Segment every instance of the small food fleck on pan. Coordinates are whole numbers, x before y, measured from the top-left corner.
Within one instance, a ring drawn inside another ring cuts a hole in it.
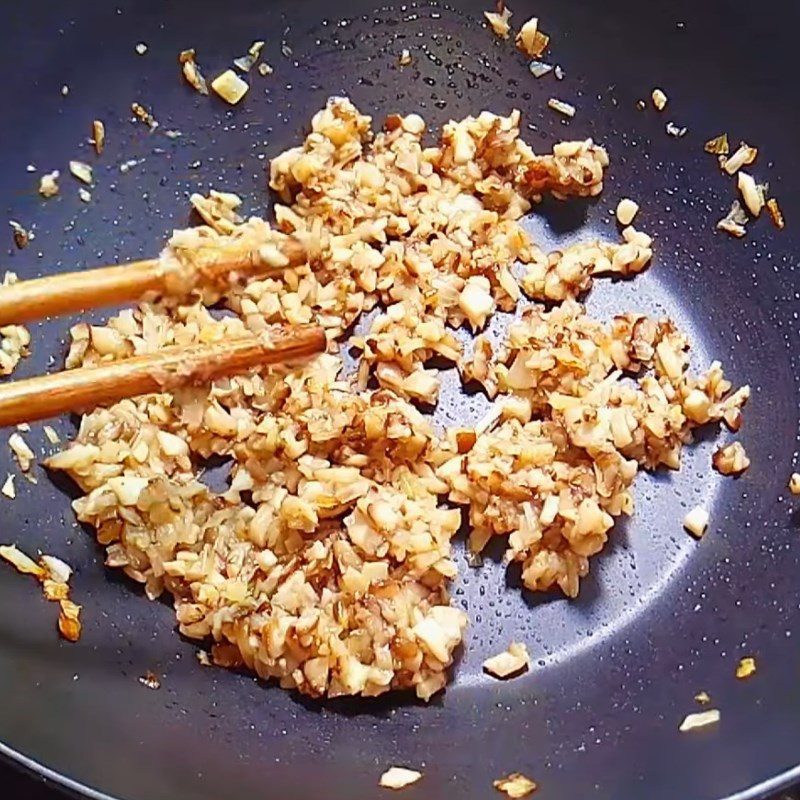
[[[738,442],[734,442],[726,446],[717,450],[712,457],[712,463],[715,469],[724,475],[730,475],[734,476],[739,475],[746,471],[750,465],[750,461],[743,446]]]
[[[143,55],[148,51],[148,45],[140,41],[135,47],[136,54]]]
[[[553,70],[553,66],[544,62],[534,60],[529,63],[529,70],[537,79],[542,77]]]
[[[136,119],[147,125],[152,132],[160,126],[158,122],[150,111],[147,110],[144,106],[137,102],[133,102],[131,105],[131,109]]]
[[[144,686],[152,690],[157,690],[161,688],[161,682],[157,675],[153,672],[148,670],[144,675],[138,677],[138,681]]]
[[[384,772],[380,777],[379,784],[382,787],[397,790],[401,789],[418,781],[422,778],[422,773],[416,770],[403,767],[393,766]]]
[[[708,141],[704,145],[704,149],[707,153],[719,155],[728,155],[729,151],[729,146],[727,133],[724,133]]]
[[[783,229],[785,226],[785,222],[783,214],[779,206],[777,199],[773,197],[767,200],[766,206],[774,225],[779,229]]]
[[[711,702],[711,698],[709,694],[705,691],[701,691],[694,696],[695,701],[702,705],[706,705]]]
[[[404,48],[401,52],[399,57],[398,62],[400,66],[409,66],[412,62],[412,58],[409,50]]]
[[[61,92],[62,96],[66,97],[68,95],[70,90],[68,85],[64,84],[66,85],[62,85],[61,90]]]
[[[538,29],[538,18],[534,17],[525,22],[516,37],[516,45],[518,49],[530,58],[537,58],[541,57],[547,48],[549,41],[549,36]]]
[[[668,100],[667,95],[659,88],[654,88],[651,94],[653,105],[659,111],[663,111],[667,104]]]
[[[233,64],[239,69],[244,72],[249,72],[258,60],[265,43],[266,42],[258,40],[252,43],[246,56],[241,57],[234,59]]]
[[[60,611],[58,619],[58,629],[63,638],[71,642],[77,642],[80,637],[82,629],[80,618],[81,607],[70,600],[66,599],[60,601]]]
[[[274,70],[273,70],[272,66],[267,63],[263,62],[258,65],[258,71],[261,76],[266,76],[272,74]]]
[[[762,187],[756,184],[755,179],[750,175],[742,170],[739,170],[737,177],[737,184],[745,205],[747,209],[753,217],[758,217],[765,203],[764,192]]]
[[[737,679],[745,679],[755,674],[757,670],[756,660],[752,657],[742,657],[739,662],[736,669],[736,675]]]
[[[51,198],[59,193],[59,189],[58,180],[60,176],[60,172],[57,169],[52,171],[41,176],[39,186],[39,194],[46,198]]]
[[[619,223],[624,226],[630,225],[638,212],[639,208],[639,205],[629,198],[624,198],[618,202],[616,210],[616,217]]]
[[[688,714],[683,720],[679,728],[679,732],[685,732],[715,724],[720,721],[720,712],[716,709],[710,709],[710,710]]]
[[[683,526],[687,531],[697,538],[701,538],[706,532],[709,522],[709,513],[704,508],[697,506],[687,513],[683,520]]]
[[[17,248],[21,249],[25,248],[34,237],[31,231],[27,229],[16,220],[10,219],[9,224],[11,228],[14,241]]]
[[[200,649],[196,653],[196,657],[200,665],[204,666],[209,667],[213,666],[213,662],[209,654],[206,650]]]
[[[78,191],[79,198],[82,202],[87,203],[91,202],[92,198],[92,194],[85,188],[81,187]]]
[[[724,231],[737,238],[740,238],[746,235],[746,230],[745,226],[748,222],[748,218],[746,213],[738,200],[734,200],[726,216],[719,220],[716,225],[717,229]]]
[[[35,454],[18,432],[14,432],[9,438],[9,445],[22,471],[27,473],[35,459]]]
[[[43,431],[45,436],[51,444],[57,444],[61,442],[60,438],[55,430],[49,425],[43,425]]]
[[[484,15],[496,36],[506,39],[509,35],[510,31],[510,24],[509,20],[512,15],[511,11],[508,7],[504,7],[501,12],[484,12]]]
[[[757,156],[758,152],[757,148],[748,145],[742,141],[739,147],[729,158],[720,161],[723,170],[730,175],[734,175],[742,166],[748,165],[754,162]]]
[[[499,791],[505,794],[513,800],[517,800],[534,792],[537,788],[537,784],[522,773],[516,772],[509,774],[507,777],[493,781],[493,786]]]
[[[517,675],[528,668],[530,664],[530,658],[525,644],[520,642],[512,642],[506,650],[485,660],[482,665],[484,670],[492,676],[502,679]]]
[[[555,98],[550,98],[548,101],[548,106],[552,109],[570,118],[574,117],[576,110],[575,106]]]
[[[182,51],[179,55],[179,62],[182,67],[182,72],[186,80],[195,90],[204,95],[208,95],[208,88],[205,80],[195,59],[196,54],[194,49],[189,49]]]
[[[791,475],[789,483],[789,487],[790,491],[793,495],[800,495],[800,473],[795,472]]]
[[[688,130],[686,126],[680,126],[676,125],[673,121],[669,121],[666,125],[665,129],[667,134],[676,138],[681,138],[686,135],[687,131]]]
[[[93,171],[91,166],[84,162],[77,160],[71,160],[69,163],[69,168],[72,175],[85,184],[91,185],[93,181]]]
[[[242,99],[249,89],[249,85],[232,70],[228,69],[212,81],[211,88],[224,100],[231,105],[235,105]]]

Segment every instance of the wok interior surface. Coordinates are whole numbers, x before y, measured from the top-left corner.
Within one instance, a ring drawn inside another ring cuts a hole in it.
[[[687,449],[680,473],[639,476],[635,516],[615,528],[606,551],[594,560],[577,600],[524,593],[495,555],[478,570],[467,567],[462,542],[455,546],[460,572],[452,596],[471,616],[465,645],[447,690],[426,706],[400,694],[367,701],[312,701],[230,672],[198,667],[195,645],[176,636],[172,611],[103,568],[101,549],[74,521],[67,486],[55,486],[42,472],[38,487],[18,479],[18,498],[0,503],[3,540],[59,556],[77,568],[72,597],[84,605],[84,635],[76,646],[58,640],[54,613],[31,581],[4,567],[0,572],[0,737],[5,752],[50,769],[70,785],[133,800],[213,800],[225,796],[343,800],[379,796],[378,776],[394,763],[422,770],[425,778],[403,792],[407,798],[491,797],[491,780],[519,770],[537,780],[541,799],[579,797],[668,799],[764,796],[800,775],[800,659],[797,516],[786,487],[798,441],[797,372],[798,131],[793,36],[799,13],[789,4],[766,15],[743,2],[654,6],[620,0],[604,3],[511,2],[516,27],[535,13],[551,38],[550,63],[561,63],[567,77],[535,79],[511,43],[498,40],[480,23],[489,3],[376,5],[354,1],[342,10],[321,2],[121,2],[95,5],[33,1],[9,10],[0,66],[6,79],[0,173],[4,213],[35,229],[36,239],[18,252],[6,232],[3,265],[24,277],[155,255],[171,229],[189,224],[188,193],[216,188],[239,192],[248,213],[267,213],[267,159],[300,141],[310,117],[332,94],[346,94],[378,124],[388,112],[421,113],[436,136],[443,122],[485,109],[500,113],[521,108],[524,138],[538,151],[560,139],[594,137],[612,157],[605,190],[596,202],[545,203],[527,222],[543,248],[616,233],[610,210],[626,195],[642,205],[636,226],[655,236],[654,265],[632,282],[597,281],[587,305],[601,317],[629,310],[669,314],[691,336],[696,367],[719,357],[733,382],[754,387],[740,436],[753,464],[740,480],[723,479],[709,467],[714,435]],[[781,233],[762,217],[741,241],[713,231],[736,192],[701,145],[722,132],[760,147],[753,173],[769,182],[788,220]],[[210,79],[256,39],[265,39],[271,77],[252,75],[250,95],[236,109],[195,93],[181,80],[176,54],[192,46]],[[69,319],[32,326],[33,351],[15,375],[40,374],[61,364]],[[525,676],[503,684],[482,674],[481,661],[516,639],[527,642],[534,664]],[[435,419],[441,424],[473,421],[487,408],[483,395],[463,395],[451,369]],[[721,724],[689,735],[676,730],[700,689],[710,693]],[[65,167],[71,157],[94,162],[97,183],[91,204],[81,203]],[[698,543],[680,529],[684,513],[698,503],[711,510],[711,531]],[[139,101],[182,137],[172,140],[130,121],[130,103]],[[41,172],[62,170],[61,197],[44,203],[35,192]],[[93,118],[103,119],[108,133],[104,156],[95,158],[87,141]],[[670,97],[664,113],[635,108],[657,85]],[[747,682],[734,679],[736,663],[744,655],[756,656],[759,673]],[[571,122],[545,107],[550,96],[573,103],[579,111]],[[149,670],[163,676],[160,691],[148,691],[136,679]],[[17,471],[7,448],[0,447],[0,471]],[[664,133],[669,120],[689,129],[682,139]],[[403,47],[410,49],[414,64],[401,70],[396,61]],[[74,420],[54,424],[63,439],[74,430]],[[39,426],[27,438],[42,446]]]

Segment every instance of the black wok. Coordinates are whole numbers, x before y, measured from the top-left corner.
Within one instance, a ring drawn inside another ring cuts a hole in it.
[[[592,136],[607,146],[613,159],[605,192],[597,203],[547,204],[528,221],[537,239],[549,246],[580,236],[615,235],[608,211],[626,194],[641,202],[639,225],[656,237],[657,255],[651,270],[631,283],[597,285],[588,303],[600,315],[631,308],[671,314],[692,335],[698,365],[719,356],[735,381],[755,388],[741,436],[754,465],[741,480],[722,479],[710,470],[713,435],[691,448],[679,473],[640,477],[636,515],[616,531],[575,601],[522,593],[491,558],[480,571],[467,568],[461,545],[454,599],[468,610],[472,623],[450,687],[427,706],[400,695],[373,701],[312,702],[240,675],[197,666],[193,646],[174,633],[172,611],[103,569],[100,548],[73,520],[67,491],[41,474],[38,487],[19,479],[17,500],[0,499],[1,539],[61,556],[77,567],[73,594],[84,606],[85,636],[74,646],[56,638],[53,612],[32,583],[9,568],[0,569],[0,748],[7,757],[77,793],[130,800],[218,800],[225,797],[345,800],[385,796],[376,781],[389,764],[408,764],[424,771],[424,780],[403,792],[406,798],[492,797],[491,780],[516,769],[537,779],[542,800],[586,798],[673,800],[764,797],[800,778],[800,580],[796,504],[785,488],[798,449],[798,296],[796,271],[800,224],[796,34],[800,15],[796,4],[603,2],[512,1],[517,24],[536,12],[567,77],[533,79],[523,58],[481,26],[487,2],[375,8],[374,0],[347,3],[147,0],[94,3],[33,1],[3,4],[0,197],[5,215],[36,228],[30,247],[16,252],[6,228],[1,260],[22,276],[154,255],[170,229],[188,224],[188,192],[222,186],[241,193],[249,211],[261,213],[268,202],[263,160],[298,142],[311,115],[332,94],[346,94],[379,119],[390,111],[420,112],[435,126],[478,110],[522,108],[530,144],[542,150],[559,138]],[[754,172],[769,181],[787,216],[783,233],[761,218],[742,241],[713,231],[736,192],[701,145],[724,130],[761,148]],[[262,37],[275,74],[253,78],[249,97],[236,109],[194,93],[179,77],[177,52],[194,46],[208,73],[215,74]],[[75,182],[64,174],[60,198],[43,203],[35,192],[38,175],[79,156],[96,164],[97,185],[91,204],[80,203]],[[527,641],[535,662],[527,676],[502,684],[481,675],[480,662],[515,638]],[[41,373],[60,363],[68,319],[33,326],[33,354],[16,374]],[[699,690],[708,691],[723,715],[719,725],[687,735],[676,730]],[[479,414],[485,400],[450,390],[436,416],[442,423]],[[711,510],[711,531],[697,543],[680,530],[684,511],[700,501]],[[133,100],[148,106],[163,125],[184,134],[173,141],[129,120]],[[106,153],[96,159],[86,141],[95,116],[109,129]],[[665,113],[635,107],[658,84],[670,95]],[[742,655],[756,656],[759,672],[747,682],[734,679],[735,666]],[[545,106],[550,96],[574,102],[579,111],[570,123]],[[163,676],[160,691],[147,690],[136,678],[150,670]],[[406,46],[415,63],[401,72],[395,61]],[[669,120],[689,129],[682,139],[665,134]],[[0,447],[0,473],[15,469],[5,447]],[[55,424],[63,437],[73,430],[74,420]],[[143,160],[124,174],[118,165],[130,159]],[[38,427],[29,441],[43,443]]]

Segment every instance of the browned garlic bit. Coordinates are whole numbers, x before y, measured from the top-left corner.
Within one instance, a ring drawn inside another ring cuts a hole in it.
[[[537,788],[537,784],[533,781],[521,773],[516,772],[508,775],[507,777],[493,781],[493,786],[499,791],[505,794],[513,800],[517,800],[534,792]]]
[[[482,665],[484,670],[495,677],[503,679],[519,674],[530,666],[530,658],[525,643],[512,642],[506,650],[485,660]]]
[[[507,7],[503,7],[501,11],[497,12],[484,12],[485,17],[496,36],[504,39],[508,38],[510,31],[510,18],[512,14],[511,10]]]
[[[401,67],[410,65],[412,62],[412,58],[409,50],[404,48],[402,50],[398,60],[398,62]]]
[[[742,657],[739,662],[736,669],[736,678],[742,680],[750,677],[756,673],[757,667],[755,658],[751,657]]]
[[[750,459],[748,458],[744,448],[739,442],[734,442],[729,445],[716,451],[712,457],[712,461],[714,468],[724,475],[739,475],[749,468],[750,464]]]
[[[773,197],[767,200],[766,207],[774,224],[779,230],[785,228],[785,222],[784,217],[778,203],[777,199]]]
[[[207,84],[195,60],[196,53],[194,49],[183,50],[179,55],[179,62],[182,68],[182,72],[186,80],[195,90],[204,95],[208,95],[208,89]]]
[[[379,786],[396,790],[401,789],[416,782],[422,778],[421,772],[403,767],[393,766],[384,772],[380,777]]]
[[[448,583],[457,574],[450,543],[461,524],[460,504],[468,506],[476,551],[493,535],[507,535],[511,557],[522,562],[525,585],[539,590],[557,586],[572,596],[617,515],[632,511],[630,487],[638,467],[678,466],[681,448],[697,425],[720,419],[737,426],[747,391],[732,392],[717,363],[699,378],[687,373],[686,339],[668,322],[629,314],[604,327],[571,300],[548,312],[537,305],[527,310],[496,357],[480,335],[461,372],[504,396],[476,426],[437,437],[430,420],[408,401],[435,403],[439,384],[432,360],[462,361],[454,326],[481,330],[495,309],[513,312],[522,294],[511,267],[545,264],[542,275],[525,286],[535,297],[558,291],[569,299],[599,271],[633,275],[650,259],[650,237],[626,227],[621,244],[594,244],[591,259],[578,258],[578,279],[563,271],[548,283],[548,265],[518,221],[543,195],[592,197],[601,191],[608,154],[590,141],[563,142],[539,156],[519,136],[519,111],[504,118],[487,112],[445,125],[438,145],[423,144],[425,123],[417,114],[389,116],[381,132],[345,98],[334,98],[313,117],[308,137],[270,163],[270,185],[278,195],[275,228],[259,218],[239,219],[237,196],[219,192],[191,200],[207,224],[174,234],[161,257],[171,279],[187,281],[194,259],[205,252],[257,251],[265,262],[286,266],[274,243],[288,233],[303,244],[309,261],[276,277],[195,286],[197,294],[179,304],[140,304],[99,325],[75,325],[68,367],[109,362],[170,345],[218,341],[268,330],[271,324],[317,322],[327,330],[330,351],[303,366],[221,379],[211,385],[129,399],[84,415],[75,441],[47,465],[67,472],[84,493],[73,505],[80,520],[93,526],[112,566],[143,584],[149,597],[172,593],[181,634],[194,639],[212,638],[211,659],[219,666],[241,666],[310,696],[373,695],[407,687],[426,700],[442,688],[468,619],[449,602]],[[214,492],[199,479],[199,466],[211,455],[231,460],[230,487]],[[355,376],[344,377],[340,346],[362,353]],[[363,312],[380,309],[359,337],[348,334]],[[634,386],[620,380],[620,371],[642,373]],[[231,313],[219,318],[205,305],[214,303]]]
[[[538,19],[534,16],[524,24],[518,33],[516,39],[516,47],[527,56],[534,59],[541,57],[547,48],[549,41],[549,37],[538,29]]]
[[[718,155],[719,156],[727,156],[729,152],[729,146],[727,133],[724,133],[706,142],[704,146],[705,152]]]

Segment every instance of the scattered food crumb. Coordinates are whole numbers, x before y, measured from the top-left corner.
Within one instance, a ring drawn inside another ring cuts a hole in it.
[[[773,197],[767,200],[766,206],[774,225],[779,229],[783,229],[785,226],[785,222],[783,214],[779,206],[777,199]]]
[[[751,657],[742,657],[737,665],[736,674],[737,679],[745,679],[756,673],[757,669],[755,658]]]
[[[202,649],[196,651],[196,656],[199,663],[203,666],[209,667],[214,665],[208,652]]]
[[[561,66],[560,65],[556,65],[554,69],[554,74],[556,79],[559,80],[563,80],[564,76],[564,72]]]
[[[711,709],[707,711],[688,714],[681,723],[679,730],[685,732],[720,722],[720,712],[716,709]]]
[[[800,495],[800,473],[795,472],[791,476],[789,483],[789,487],[790,491],[793,495]]]
[[[146,673],[138,678],[139,683],[152,690],[157,690],[161,688],[161,683],[157,675],[151,671],[148,670]]]
[[[102,154],[105,143],[105,127],[103,122],[98,119],[94,119],[92,126],[92,140],[96,151],[98,155]]]
[[[15,431],[9,438],[9,446],[14,454],[22,471],[27,473],[35,459],[35,454],[28,445],[19,433]]]
[[[235,105],[242,99],[249,89],[249,85],[232,70],[227,70],[213,80],[211,84],[212,89],[224,100],[231,105]]]
[[[659,88],[654,88],[651,94],[653,105],[659,111],[663,111],[667,104],[668,100],[667,95]]]
[[[59,193],[59,189],[58,180],[60,176],[60,172],[57,169],[52,171],[41,176],[39,186],[39,194],[46,198],[51,198]]]
[[[530,658],[525,644],[520,642],[512,642],[506,650],[485,660],[482,666],[485,671],[495,677],[502,679],[517,675],[530,666]]]
[[[749,146],[745,142],[741,142],[739,148],[728,159],[721,159],[720,163],[725,172],[731,175],[735,174],[742,166],[748,165],[754,162],[757,156],[758,152],[757,148]]]
[[[43,431],[45,436],[51,444],[57,444],[61,442],[60,438],[57,433],[52,427],[48,425],[43,425]]]
[[[82,202],[87,203],[91,202],[92,198],[92,194],[85,188],[81,187],[78,192],[78,196]]]
[[[205,80],[195,59],[195,49],[188,49],[183,51],[179,55],[179,62],[182,66],[182,72],[186,80],[195,90],[204,95],[208,95],[208,88]]]
[[[26,171],[30,173],[36,172],[36,167],[32,164],[28,164],[26,167]]]
[[[684,137],[687,132],[687,127],[683,126],[679,126],[670,120],[667,124],[665,129],[668,135],[678,138]]]
[[[284,57],[288,59],[292,57],[293,51],[290,45],[289,45],[285,40],[281,42],[281,52]]]
[[[127,173],[131,169],[136,166],[144,162],[146,160],[143,158],[141,159],[130,159],[125,161],[120,164],[119,169],[122,174]]]
[[[9,224],[12,229],[14,242],[18,249],[24,249],[34,237],[31,231],[26,229],[17,220],[9,220]]]
[[[734,442],[717,450],[712,457],[712,463],[715,469],[724,475],[739,475],[746,471],[750,465],[750,461],[743,446],[738,442]]]
[[[62,96],[66,97],[68,95],[70,90],[68,85],[64,84],[66,85],[62,85],[61,90],[61,92]]]
[[[0,489],[0,492],[5,496],[13,500],[16,496],[16,492],[15,488],[14,483],[15,476],[9,472],[5,481]]]
[[[261,76],[266,76],[272,74],[274,70],[267,62],[263,62],[258,65],[258,71]]]
[[[705,691],[701,691],[694,696],[695,701],[702,705],[707,705],[711,700],[710,695]]]
[[[145,43],[139,42],[135,47],[136,54],[143,55],[148,51],[148,47]]]
[[[529,70],[536,78],[540,78],[547,74],[553,70],[553,66],[544,62],[535,60],[530,62],[529,66]]]
[[[576,110],[575,106],[555,98],[550,98],[548,101],[548,106],[552,109],[570,118],[574,117]]]
[[[748,173],[741,170],[737,176],[737,185],[745,205],[748,210],[753,217],[758,217],[765,204],[763,188],[757,185],[754,178]]]
[[[60,601],[60,612],[58,620],[58,630],[65,639],[71,642],[76,642],[80,637],[82,626],[79,618],[80,616],[81,607],[70,600],[66,599]]]
[[[704,146],[705,152],[718,155],[728,155],[729,151],[729,146],[727,133],[724,133],[716,137],[707,141]]]
[[[407,66],[411,64],[412,60],[411,55],[409,50],[404,48],[401,52],[399,57],[398,62],[400,66]]]
[[[639,208],[638,204],[629,198],[624,198],[618,202],[616,210],[616,217],[619,223],[624,226],[630,225],[638,212]]]
[[[504,7],[499,13],[495,12],[484,12],[485,17],[496,36],[506,39],[509,35],[510,29],[510,24],[509,20],[512,15],[511,11],[508,7]]]
[[[493,781],[493,786],[499,791],[504,793],[513,800],[516,800],[534,792],[537,788],[537,784],[533,781],[521,773],[516,772],[508,775],[507,777]]]
[[[395,789],[395,790],[403,788],[418,781],[422,776],[421,772],[407,768],[394,766],[385,771],[380,777],[379,784],[381,787]]]
[[[683,520],[683,526],[689,532],[697,538],[701,538],[705,534],[709,521],[709,513],[701,507],[697,506],[686,514]]]
[[[645,101],[640,99],[641,100],[637,100],[636,105],[637,109],[641,111],[646,109],[646,105]]]
[[[547,47],[549,42],[549,36],[545,34],[538,29],[538,18],[534,17],[526,21],[518,33],[516,39],[516,45],[519,50],[531,58],[539,58],[543,54]]]
[[[159,124],[151,112],[150,112],[143,106],[137,102],[133,102],[131,105],[131,110],[136,118],[137,119],[147,125],[150,129],[152,131],[159,127]]]
[[[745,236],[746,232],[745,226],[748,221],[747,215],[738,200],[734,200],[727,215],[716,223],[717,229],[722,230],[738,238]]]
[[[93,181],[93,171],[91,166],[84,162],[76,160],[71,160],[69,163],[69,168],[72,175],[82,182],[88,185],[91,185]]]

